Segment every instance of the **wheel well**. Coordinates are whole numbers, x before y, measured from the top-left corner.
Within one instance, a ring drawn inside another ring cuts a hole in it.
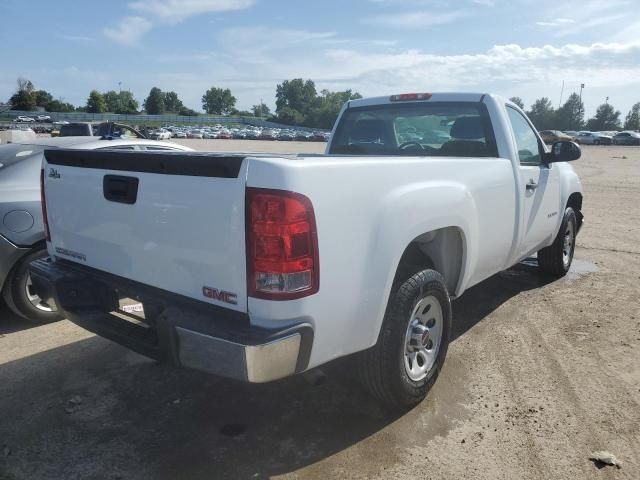
[[[578,192],[573,192],[570,196],[567,202],[567,207],[571,207],[575,210],[581,210],[582,208],[582,194]]]
[[[394,279],[394,284],[404,280],[418,271],[426,269],[434,269],[444,276],[449,292],[453,295],[456,291],[462,270],[464,249],[462,233],[455,227],[447,227],[422,234],[411,241],[404,251],[399,262]]]
[[[575,212],[578,225],[577,224],[578,231],[582,225],[583,219],[583,214],[581,213],[583,196],[578,192],[573,192],[570,196],[567,202],[567,207],[571,207]]]

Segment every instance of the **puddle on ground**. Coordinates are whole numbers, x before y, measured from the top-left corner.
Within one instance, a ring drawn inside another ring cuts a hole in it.
[[[537,261],[537,257],[533,256],[524,260],[507,270],[500,272],[499,275],[503,277],[517,277],[530,276],[537,277],[540,273]],[[565,279],[570,280],[574,280],[586,274],[596,272],[598,271],[598,267],[591,261],[574,258],[570,269]]]
[[[568,273],[568,278],[572,280],[578,278],[583,275],[590,273],[596,272],[600,269],[592,262],[585,260],[578,259],[574,258],[572,262],[571,267]]]

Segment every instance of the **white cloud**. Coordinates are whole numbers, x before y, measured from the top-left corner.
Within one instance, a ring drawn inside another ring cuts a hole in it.
[[[540,21],[536,22],[536,25],[546,27],[555,27],[563,25],[571,24],[575,23],[575,20],[567,18],[557,18],[550,21]]]
[[[516,44],[498,45],[478,54],[440,55],[417,49],[402,49],[392,44],[380,48],[368,43],[342,43],[343,38],[332,32],[319,32],[262,28],[255,30],[237,28],[219,32],[220,46],[207,62],[193,63],[193,68],[178,81],[184,90],[180,94],[186,101],[197,106],[201,93],[211,86],[211,79],[215,78],[215,85],[229,87],[239,100],[239,108],[246,108],[262,99],[272,103],[276,84],[285,79],[298,77],[314,79],[318,89],[344,90],[350,88],[368,96],[417,90],[450,91],[486,91],[523,97],[528,105],[541,96],[558,97],[562,81],[566,81],[565,96],[582,83],[587,84],[584,96],[588,114],[607,95],[611,95],[611,102],[624,111],[636,100],[636,93],[640,88],[640,42],[596,43],[589,45],[568,44],[561,46],[524,47]],[[168,88],[176,82],[169,75],[164,81]]]
[[[65,40],[82,43],[93,42],[95,41],[95,39],[87,36],[77,35],[66,34],[62,34],[58,36]]]
[[[427,12],[415,11],[413,12],[376,15],[364,18],[363,22],[370,25],[393,28],[419,28],[446,24],[451,23],[469,14],[462,11],[440,12]]]
[[[146,32],[150,30],[152,26],[150,22],[145,18],[137,16],[130,16],[122,19],[115,28],[103,28],[103,34],[113,41],[125,45],[133,45],[137,44],[139,40]]]
[[[637,6],[637,0],[565,0],[561,2],[553,2],[543,3],[538,10],[542,15],[542,20],[534,23],[538,26],[544,28],[553,27],[552,35],[559,37],[574,36],[588,32],[596,34],[599,39],[610,38],[610,34],[617,31],[624,25],[628,23],[629,15]],[[637,31],[634,39],[638,39]]]
[[[103,33],[109,38],[123,45],[135,45],[152,28],[160,24],[172,24],[181,22],[196,15],[237,10],[249,8],[255,4],[255,0],[139,0],[128,4],[129,8],[136,11],[145,16],[131,16],[121,19],[115,28],[104,28]]]
[[[158,17],[168,22],[178,22],[195,15],[245,9],[255,5],[255,0],[139,0],[128,4],[129,8],[151,16]]]

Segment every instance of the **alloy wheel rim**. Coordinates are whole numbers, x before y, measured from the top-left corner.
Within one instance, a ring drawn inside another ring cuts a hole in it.
[[[574,246],[574,228],[572,223],[568,221],[563,240],[563,263],[566,268],[570,265],[572,258]]]
[[[419,381],[425,378],[435,365],[438,355],[442,339],[443,327],[443,312],[439,301],[433,296],[428,296],[419,300],[412,312],[405,336],[404,361],[405,370],[409,378],[414,381]]]
[[[31,304],[37,309],[41,311],[49,313],[57,311],[56,308],[43,301],[38,295],[33,292],[33,285],[29,274],[25,283],[25,292],[28,299]]]

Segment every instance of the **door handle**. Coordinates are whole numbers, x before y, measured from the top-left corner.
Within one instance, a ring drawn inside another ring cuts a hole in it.
[[[528,183],[526,185],[526,190],[534,191],[538,187],[538,183],[537,183],[532,179],[530,179]]]

